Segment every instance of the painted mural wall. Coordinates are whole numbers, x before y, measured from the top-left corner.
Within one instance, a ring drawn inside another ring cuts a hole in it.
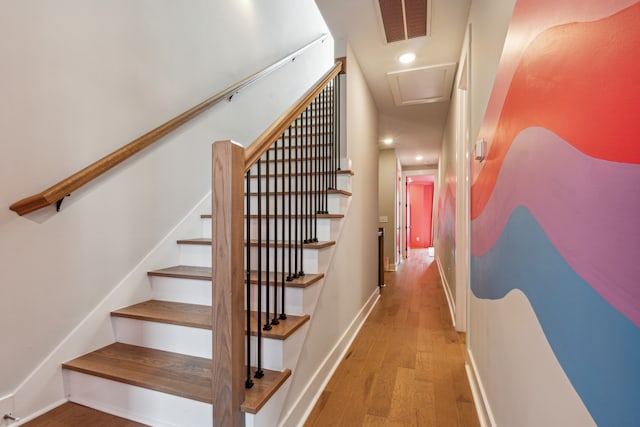
[[[517,0],[496,79],[479,136],[489,143],[488,160],[474,164],[471,200],[471,299],[469,341],[470,358],[486,400],[490,421],[497,426],[555,426],[566,425],[637,426],[640,421],[640,225],[640,145],[639,141],[640,81],[640,2],[627,0]]]

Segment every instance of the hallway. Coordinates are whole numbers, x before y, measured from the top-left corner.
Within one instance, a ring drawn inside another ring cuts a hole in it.
[[[426,250],[412,250],[412,255],[397,271],[385,273],[387,287],[383,288],[381,297],[315,406],[305,426],[330,426],[334,425],[355,426],[449,426],[470,427],[479,425],[464,366],[464,339],[453,329],[437,266]]]

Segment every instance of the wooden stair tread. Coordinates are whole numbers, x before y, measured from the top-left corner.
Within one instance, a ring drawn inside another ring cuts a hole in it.
[[[247,413],[256,414],[264,405],[268,400],[291,375],[291,369],[285,369],[284,371],[280,372],[264,370],[264,377],[258,380],[254,380],[254,386],[249,389],[245,389],[245,399],[241,406],[241,410]]]
[[[348,191],[340,189],[331,189],[327,190],[327,194],[335,194],[347,196],[352,196],[352,193]],[[300,191],[296,192],[291,192],[292,195],[310,194],[325,193],[322,191]],[[279,196],[288,195],[288,192],[272,192],[269,194]],[[252,196],[258,196],[258,192],[250,192],[249,195]],[[209,216],[201,215],[201,218],[211,218],[210,214],[207,215]]]
[[[179,396],[211,404],[212,400],[211,360],[202,358],[120,343],[114,343],[63,364],[62,368],[128,384]],[[292,374],[288,368],[281,372],[264,370],[265,376],[259,380],[254,380],[254,386],[245,392],[245,400],[241,408],[245,412],[256,413],[285,381]]]
[[[292,334],[311,318],[309,315],[297,316],[291,315],[287,315],[287,319],[280,319],[278,325],[271,325],[272,329],[267,331],[262,329],[262,336],[266,338],[271,338],[284,340]],[[251,315],[251,336],[257,336],[257,328],[263,326],[264,318],[264,313],[262,313],[262,322],[258,324],[258,313],[252,310]]]
[[[116,416],[81,405],[71,402],[67,402],[53,409],[22,425],[29,427],[84,427],[88,426],[97,427],[146,427],[147,425]]]
[[[290,281],[285,281],[285,286],[295,288],[305,288],[315,283],[323,278],[324,274],[321,273],[317,274],[306,274],[303,276],[295,278]],[[282,280],[282,275],[280,272],[277,276],[272,272],[268,274],[269,281],[272,283],[277,278],[280,283]],[[251,271],[251,284],[258,284],[258,273],[255,271]],[[262,275],[263,284],[266,284],[267,275],[264,271]]]
[[[303,173],[299,172],[290,174],[292,176],[323,175],[328,175],[332,173],[328,171],[326,172],[319,172]],[[353,176],[355,173],[350,170],[337,170],[335,174],[342,175],[349,175]],[[271,174],[269,178],[277,178],[288,177],[289,174]],[[250,178],[257,178],[257,174],[250,174]]]
[[[211,245],[211,238],[193,238],[191,239],[182,239],[177,241],[178,244],[199,245]],[[325,241],[321,242],[309,243],[304,243],[304,249],[322,249],[334,245],[336,241]],[[269,242],[264,242],[263,245],[269,245],[269,247],[273,247],[294,246],[288,243],[284,244],[279,241],[275,242],[271,241]],[[251,246],[257,246],[257,240],[251,240],[250,242]]]
[[[344,218],[344,214],[326,214],[304,215],[298,214],[300,215],[291,215],[292,217],[297,219],[304,218],[316,217],[320,219],[339,219]],[[201,217],[203,219],[211,219],[213,215],[209,214],[202,214]],[[289,215],[280,214],[276,216],[279,218],[289,218]],[[251,214],[250,217],[253,218],[257,218],[257,214]],[[269,215],[270,219],[274,217],[274,215]],[[266,212],[263,216],[267,216]],[[245,214],[245,218],[247,217]]]
[[[344,214],[323,214],[309,215],[310,214],[301,215],[303,214],[293,215],[280,214],[276,215],[263,213],[261,216],[271,218],[283,218],[287,219],[290,217],[296,219],[316,218],[321,219],[340,219],[344,218]],[[250,214],[249,217],[252,218],[258,218],[258,214]],[[245,219],[247,216],[245,214]]]
[[[308,243],[304,243],[303,245],[305,249],[321,249],[329,247],[335,245],[335,241],[321,241],[323,242]],[[263,242],[263,246],[267,245],[270,247],[279,247],[277,248],[286,247],[293,247],[294,244],[287,243],[283,243],[280,241],[275,242],[270,240],[269,242]],[[258,246],[258,240],[252,240],[248,243],[253,247]]]
[[[200,280],[206,280],[211,281],[212,277],[212,269],[209,267],[178,265],[162,269],[151,271],[147,273],[150,276],[177,278]],[[306,288],[324,277],[324,274],[305,274],[307,275],[285,282],[285,287],[301,288]],[[251,271],[251,284],[257,284],[258,280],[258,275],[256,271]],[[276,277],[273,272],[268,275],[270,282],[274,281]],[[263,272],[262,277],[264,282],[266,282],[267,274]],[[278,273],[278,280],[281,281],[282,275]]]
[[[191,327],[212,330],[212,311],[210,306],[155,300],[150,300],[111,312],[112,316]],[[273,325],[271,330],[261,332],[265,338],[284,340],[310,319],[309,315],[298,316],[292,315],[287,315],[287,319],[283,320],[277,325]],[[257,335],[257,312],[251,311],[251,322],[251,335]]]
[[[147,273],[150,276],[177,278],[200,280],[211,280],[212,276],[212,271],[211,267],[178,265],[170,267],[151,271]]]
[[[210,306],[155,300],[151,300],[126,307],[112,312],[111,315],[115,317],[120,317],[164,323],[211,330],[212,321],[212,314]]]
[[[212,387],[211,380],[211,360],[192,356],[125,344],[117,342],[72,360],[63,364],[63,368],[120,382],[187,398],[211,404]]]

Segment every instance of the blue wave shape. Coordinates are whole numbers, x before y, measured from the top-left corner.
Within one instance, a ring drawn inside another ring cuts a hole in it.
[[[541,227],[526,208],[519,206],[514,210],[494,248],[481,256],[471,257],[471,289],[476,297],[484,299],[500,299],[513,289],[520,289],[527,297],[557,358],[572,384],[595,421],[600,426],[637,426],[640,421],[640,329],[607,302],[573,271],[551,243]]]

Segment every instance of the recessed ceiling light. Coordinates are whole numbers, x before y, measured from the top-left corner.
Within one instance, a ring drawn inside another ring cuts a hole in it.
[[[389,145],[393,143],[393,139],[391,138],[385,138],[383,141],[384,144]]]
[[[398,61],[404,64],[408,64],[413,62],[416,58],[416,56],[414,53],[408,52],[410,53],[405,53],[399,56]]]
[[[423,156],[419,155],[417,157],[416,155],[416,160],[419,161],[423,160]]]

